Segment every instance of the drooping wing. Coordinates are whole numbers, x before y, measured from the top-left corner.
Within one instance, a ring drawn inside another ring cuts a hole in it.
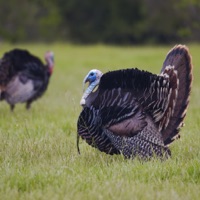
[[[167,115],[169,109],[169,105],[173,107],[173,97],[173,89],[168,77],[164,76],[160,76],[154,75],[148,72],[137,70],[139,69],[128,69],[126,70],[120,70],[106,73],[102,76],[98,90],[98,94],[92,104],[93,107],[99,110],[99,119],[102,120],[102,125],[115,133],[113,134],[119,135],[132,136],[142,130],[146,125],[145,116],[147,115],[152,117],[152,119],[158,127],[159,131],[161,131],[168,121],[165,118],[166,113]]]
[[[111,154],[119,154],[120,152],[119,150],[115,148],[115,147],[111,142],[109,138],[104,134],[104,131],[101,125],[102,124],[97,124],[98,122],[98,112],[100,112],[92,107],[85,107],[82,111],[78,119],[77,126],[78,136],[81,136],[87,143],[93,147],[98,148],[100,151],[105,152]],[[77,146],[79,150],[78,143],[78,139],[77,141]]]

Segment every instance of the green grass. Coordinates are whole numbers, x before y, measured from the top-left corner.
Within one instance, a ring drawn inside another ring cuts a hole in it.
[[[82,93],[82,80],[91,68],[98,68],[104,72],[115,69],[137,67],[158,74],[166,54],[172,46],[163,46],[153,47],[149,46],[135,47],[116,47],[99,45],[91,46],[77,46],[66,44],[30,44],[12,45],[0,43],[0,55],[15,47],[26,48],[43,59],[45,50],[54,50],[56,65],[48,90],[44,96],[33,104],[31,111],[26,111],[24,104],[17,104],[14,114],[10,112],[8,104],[0,102],[0,199],[48,200],[65,199],[91,200],[98,199],[146,199],[150,200],[159,199],[166,200],[170,199],[177,200],[199,199],[200,193],[200,102],[200,73],[199,69],[200,63],[200,45],[188,44],[193,58],[194,70],[194,79],[190,104],[185,122],[186,126],[181,131],[181,139],[174,142],[171,146],[172,158],[164,162],[158,160],[142,163],[137,160],[124,160],[122,156],[110,156],[93,149],[82,140],[80,144],[81,155],[77,155],[76,142],[76,124],[81,108],[79,104]]]

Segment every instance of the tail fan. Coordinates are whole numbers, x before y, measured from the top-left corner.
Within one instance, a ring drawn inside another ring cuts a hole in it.
[[[186,115],[186,113],[189,101],[190,91],[191,93],[192,75],[192,66],[191,57],[190,55],[187,47],[183,45],[177,45],[169,52],[163,64],[161,71],[162,74],[168,74],[168,69],[172,67],[177,76],[178,82],[177,95],[175,104],[173,114],[170,118],[167,127],[162,131],[162,135],[164,140],[165,145],[169,145],[175,139],[180,137],[179,132],[180,129],[183,125],[183,121]]]

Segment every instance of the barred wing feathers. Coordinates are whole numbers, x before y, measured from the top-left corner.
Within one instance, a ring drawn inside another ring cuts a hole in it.
[[[100,82],[98,96],[93,103],[93,106],[100,109],[102,111],[106,109],[110,111],[102,116],[102,119],[106,127],[110,127],[111,131],[115,126],[115,134],[127,136],[133,135],[142,130],[145,126],[145,116],[149,115],[152,119],[155,124],[159,127],[160,132],[165,124],[162,120],[166,121],[166,117],[163,117],[168,114],[169,107],[173,101],[174,91],[174,87],[170,83],[168,77],[155,75],[148,72],[137,70],[139,69],[128,69],[126,70],[122,70],[110,72],[107,73],[102,77]],[[126,128],[127,123],[132,126],[131,130],[137,130],[131,133]],[[120,123],[124,123],[124,128]],[[122,127],[119,129],[116,127]],[[126,123],[123,122],[126,120]]]

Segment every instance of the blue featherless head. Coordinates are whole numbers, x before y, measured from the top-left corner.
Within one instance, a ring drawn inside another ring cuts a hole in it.
[[[92,69],[87,75],[84,79],[84,83],[89,82],[90,84],[96,81],[99,81],[102,75],[102,72],[96,69]]]
[[[88,87],[84,93],[82,97],[81,102],[80,104],[83,105],[85,104],[86,99],[89,95],[95,88],[98,84],[99,85],[100,80],[103,74],[100,70],[94,69],[92,69],[86,76],[83,81],[83,90],[84,92],[84,87],[87,82],[89,82],[89,86]]]

